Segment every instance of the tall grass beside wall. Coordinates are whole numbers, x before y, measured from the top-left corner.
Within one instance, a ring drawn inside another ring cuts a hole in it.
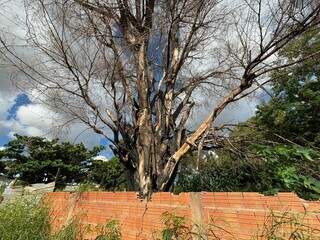
[[[18,198],[13,201],[0,205],[0,240],[83,240],[86,230],[93,231],[90,228],[86,229],[80,228],[79,222],[75,219],[65,226],[58,232],[52,233],[50,227],[49,208],[40,201],[39,197],[32,197],[29,196]],[[121,240],[121,233],[117,222],[113,220],[109,220],[104,225],[100,225],[93,230],[100,236],[96,239],[103,240]]]
[[[50,228],[50,224],[48,212],[47,208],[43,206],[39,206],[39,201],[35,198],[21,198],[8,203],[0,205],[0,240],[46,240],[49,238]]]

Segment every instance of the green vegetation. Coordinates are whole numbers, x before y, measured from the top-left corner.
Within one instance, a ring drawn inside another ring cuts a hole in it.
[[[186,224],[186,219],[183,217],[174,214],[169,212],[166,212],[162,214],[162,221],[164,225],[164,228],[161,233],[162,237],[161,239],[163,240],[167,240],[178,239],[176,240],[183,239],[189,239],[188,236],[189,234],[191,238],[190,229]]]
[[[115,191],[127,189],[126,180],[124,173],[123,167],[118,158],[114,157],[109,161],[92,160],[104,147],[99,146],[89,150],[82,144],[73,144],[66,142],[61,142],[57,139],[53,140],[46,140],[46,138],[22,136],[16,135],[16,139],[12,140],[5,146],[5,150],[0,151],[0,172],[5,174],[11,178],[19,173],[19,182],[26,184],[54,181],[58,173],[58,180],[57,185],[60,190],[65,184],[70,182],[81,183],[80,191],[88,191],[96,188],[95,185],[99,184],[101,189]]]
[[[176,192],[193,191],[247,191],[261,192],[268,195],[278,193],[276,192],[294,191],[300,196],[307,199],[318,199],[320,196],[320,183],[319,179],[320,153],[312,149],[307,148],[294,145],[285,145],[279,144],[275,146],[259,145],[251,146],[245,153],[231,152],[227,152],[235,149],[228,150],[227,147],[219,153],[219,159],[211,159],[203,165],[199,171],[194,171],[194,167],[192,162],[183,166],[178,176],[174,191]]]
[[[47,207],[39,207],[39,204],[37,200],[33,198],[24,198],[0,206],[0,240],[46,240],[50,237],[49,233],[50,229],[48,211]]]
[[[92,231],[92,229],[81,226],[78,220],[75,219],[63,227],[59,232],[53,233],[51,231],[50,225],[49,208],[42,202],[38,199],[34,197],[30,197],[26,198],[21,198],[0,206],[0,239],[3,240],[82,240],[86,231]],[[93,230],[99,234],[98,240],[121,240],[121,234],[118,222],[114,220],[110,220],[105,225],[100,225]]]
[[[119,222],[112,219],[103,224],[94,227],[81,225],[79,220],[75,218],[63,227],[60,231],[53,233],[50,226],[49,208],[36,198],[32,197],[18,199],[0,206],[0,240],[80,240],[85,239],[85,234],[94,232],[97,236],[96,240],[121,240],[122,236]],[[256,234],[252,236],[252,240],[268,239],[269,240],[283,240],[287,239],[306,240],[313,240],[318,235],[320,230],[312,228],[305,224],[305,216],[302,214],[295,214],[287,212],[280,213],[271,211],[264,221],[258,228]],[[223,226],[216,223],[212,220],[205,226],[198,226],[194,224],[190,224],[189,219],[171,212],[164,212],[162,215],[163,228],[154,236],[154,239],[161,240],[166,240],[209,239],[218,239],[217,232],[226,231]]]
[[[264,222],[257,226],[257,232],[249,239],[256,240],[286,240],[290,239],[301,240],[311,240],[318,239],[320,231],[318,228],[313,228],[306,224],[305,223],[305,214],[295,214],[288,212],[279,213],[270,211],[266,217]],[[199,229],[199,226],[188,226],[186,218],[166,211],[162,216],[163,224],[164,226],[161,232],[161,238],[156,238],[159,240],[163,240],[196,239],[200,240],[209,239],[221,240],[219,233],[223,233],[228,235],[228,239],[239,239],[234,234],[231,229],[224,229],[223,225],[215,223],[212,219],[208,225],[207,225],[205,230],[194,232],[192,232],[192,229]]]
[[[127,182],[124,173],[124,169],[118,158],[114,157],[108,161],[94,161],[90,169],[89,178],[92,182],[98,183],[100,186],[100,188],[109,190],[114,191],[120,191],[126,189],[127,189]]]
[[[320,147],[320,126],[319,122],[320,116],[320,65],[318,57],[309,58],[309,59],[284,70],[284,68],[273,73],[272,78],[272,96],[271,101],[261,105],[258,110],[257,115],[255,119],[256,125],[263,129],[270,138],[276,134],[296,143],[303,146]],[[289,62],[295,58],[308,55],[320,51],[320,39],[319,28],[306,33],[295,41],[287,45],[280,54],[287,58]]]
[[[271,100],[260,105],[255,116],[246,122],[241,124],[233,129],[228,137],[215,152],[219,155],[219,159],[210,159],[201,166],[199,171],[195,171],[195,156],[190,155],[182,161],[174,189],[175,192],[192,191],[256,191],[268,194],[274,194],[280,191],[294,191],[301,197],[308,199],[320,199],[320,67],[318,58],[314,57],[285,69],[280,69],[272,74],[271,91],[266,90],[271,96]],[[280,54],[288,59],[288,64],[293,59],[313,53],[320,50],[320,38],[319,29],[315,29],[306,33],[284,48]]]
[[[87,181],[88,182],[84,182],[79,185],[77,189],[77,192],[82,193],[82,192],[97,191],[101,191],[101,190],[95,183]]]
[[[60,181],[64,182],[79,181],[83,180],[86,176],[86,172],[88,168],[88,163],[103,148],[99,147],[96,147],[91,150],[87,150],[83,144],[73,144],[66,142],[60,142],[56,139],[51,141],[43,138],[22,136],[16,135],[16,138],[7,144],[5,149],[2,153],[2,158],[6,163],[7,175],[11,177],[17,174],[20,174],[19,180],[20,179],[28,183],[47,182],[54,181],[54,180],[58,172]]]
[[[73,220],[68,224],[63,227],[60,231],[48,237],[48,240],[74,240],[83,239],[84,235],[83,237],[84,232],[80,227],[80,225],[78,221],[77,220]]]
[[[110,220],[104,225],[100,225],[97,227],[98,237],[97,236],[96,240],[120,240],[122,239],[122,235],[120,230],[118,221],[114,220]]]
[[[320,230],[311,227],[305,224],[304,219],[305,221],[305,216],[301,214],[295,214],[288,212],[278,213],[271,211],[266,219],[266,223],[262,226],[260,228],[256,234],[251,240],[286,240],[290,239],[299,240],[312,240],[319,239]]]

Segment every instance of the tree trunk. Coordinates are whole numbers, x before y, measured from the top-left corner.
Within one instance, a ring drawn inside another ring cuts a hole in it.
[[[152,169],[152,161],[153,157],[152,150],[153,141],[152,136],[153,136],[152,132],[152,128],[150,123],[151,119],[151,115],[148,109],[145,109],[140,117],[139,126],[139,133],[137,145],[138,155],[139,156],[138,167],[139,183],[140,193],[144,198],[149,194],[152,188],[152,181],[151,177]]]
[[[152,180],[151,176],[152,170],[152,161],[153,157],[152,150],[153,134],[150,108],[151,110],[149,99],[149,90],[150,88],[148,71],[147,64],[147,58],[146,54],[147,48],[147,43],[143,42],[140,47],[138,54],[138,79],[137,83],[138,87],[139,106],[141,106],[138,113],[138,120],[137,118],[138,128],[137,148],[138,156],[138,164],[137,168],[139,179],[139,185],[140,193],[142,197],[147,197],[151,194],[152,184]]]

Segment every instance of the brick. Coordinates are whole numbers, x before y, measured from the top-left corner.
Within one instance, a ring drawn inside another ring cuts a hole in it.
[[[152,239],[155,232],[159,232],[163,227],[161,220],[162,214],[167,211],[186,218],[187,224],[191,224],[191,214],[189,193],[181,193],[177,196],[170,193],[157,193],[153,194],[151,201],[147,203],[138,199],[136,192],[93,192],[77,194],[63,193],[56,192],[45,195],[44,199],[50,207],[50,211],[53,231],[58,230],[67,220],[68,214],[79,217],[83,225],[90,224],[93,226],[104,223],[110,219],[118,219],[121,225],[123,239],[133,240]],[[320,201],[313,202],[302,200],[292,193],[280,193],[276,196],[266,196],[256,193],[243,193],[237,192],[231,193],[221,192],[213,193],[203,192],[198,194],[200,194],[201,204],[203,211],[204,221],[212,227],[217,235],[222,239],[252,239],[252,236],[258,232],[259,228],[270,221],[270,211],[274,211],[280,215],[286,212],[297,214],[302,214],[307,211],[303,221],[314,228],[320,226]],[[88,239],[96,239],[94,233],[88,233]],[[287,230],[288,226],[284,226],[283,231]]]

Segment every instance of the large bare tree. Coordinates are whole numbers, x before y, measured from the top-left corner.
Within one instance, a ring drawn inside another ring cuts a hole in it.
[[[240,0],[236,1],[220,0],[26,0],[25,5],[27,17],[26,25],[28,30],[27,41],[37,57],[34,63],[22,57],[1,37],[1,53],[24,74],[24,78],[40,93],[46,96],[41,98],[45,103],[75,119],[79,120],[110,141],[114,152],[121,160],[127,170],[132,189],[139,190],[142,196],[149,196],[152,191],[164,191],[169,189],[175,176],[180,158],[193,147],[201,144],[218,116],[228,105],[250,94],[269,82],[268,72],[298,63],[305,59],[281,59],[276,55],[288,42],[312,28],[319,27],[320,3],[316,0]],[[207,93],[207,99],[214,102],[212,109],[208,109],[208,115],[201,124],[193,130],[188,128],[188,121],[192,113],[196,114],[200,99]]]

